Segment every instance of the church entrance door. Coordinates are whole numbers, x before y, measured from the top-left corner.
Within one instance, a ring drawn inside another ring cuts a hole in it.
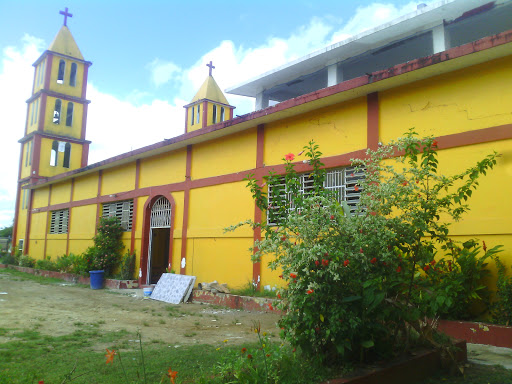
[[[171,204],[164,196],[160,196],[155,202],[151,210],[149,239],[147,272],[147,280],[146,284],[156,284],[168,266],[169,260],[170,233],[171,225]]]

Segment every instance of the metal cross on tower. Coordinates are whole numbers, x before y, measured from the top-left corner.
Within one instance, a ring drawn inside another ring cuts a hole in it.
[[[209,76],[212,76],[212,69],[216,68],[215,67],[215,65],[214,67],[211,60],[210,63],[205,65],[208,67],[209,67]]]
[[[60,11],[58,12],[62,15],[64,15],[64,24],[62,25],[67,26],[67,19],[68,15],[70,17],[74,16],[70,13],[68,13],[68,9],[66,6],[65,11]]]

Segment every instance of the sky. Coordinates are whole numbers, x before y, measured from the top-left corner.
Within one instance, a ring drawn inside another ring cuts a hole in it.
[[[184,105],[188,104],[208,75],[206,64],[211,60],[214,65],[213,76],[223,90],[312,52],[415,10],[419,3],[432,4],[434,0],[324,0],[273,0],[244,1],[224,0],[191,2],[172,0],[119,1],[107,0],[68,0],[62,3],[51,0],[0,0],[0,114],[2,135],[0,149],[0,228],[13,224],[20,144],[26,119],[26,101],[31,95],[35,61],[50,45],[63,23],[63,16],[58,13],[67,6],[72,15],[67,24],[85,59],[92,62],[88,76],[87,99],[91,100],[88,115],[86,139],[91,141],[89,164],[184,133]],[[225,94],[230,104],[236,106],[235,115],[252,112],[255,99]]]

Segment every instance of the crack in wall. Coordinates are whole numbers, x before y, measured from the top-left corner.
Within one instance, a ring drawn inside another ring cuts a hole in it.
[[[470,121],[485,119],[492,117],[505,116],[512,115],[512,111],[507,113],[493,114],[476,117],[470,117],[470,112],[466,109],[460,109],[457,103],[447,104],[441,104],[435,105],[430,103],[430,101],[423,107],[418,109],[414,109],[411,104],[407,104],[411,113],[419,112],[437,108],[446,108],[455,107],[459,113],[466,113],[466,119]]]

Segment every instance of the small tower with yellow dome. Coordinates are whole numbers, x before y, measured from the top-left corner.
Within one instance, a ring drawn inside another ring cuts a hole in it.
[[[185,131],[189,132],[222,122],[233,118],[233,111],[235,107],[230,105],[223,93],[212,76],[212,69],[215,68],[210,60],[210,63],[205,65],[209,67],[209,75],[200,88],[190,103],[184,106],[186,110]]]

